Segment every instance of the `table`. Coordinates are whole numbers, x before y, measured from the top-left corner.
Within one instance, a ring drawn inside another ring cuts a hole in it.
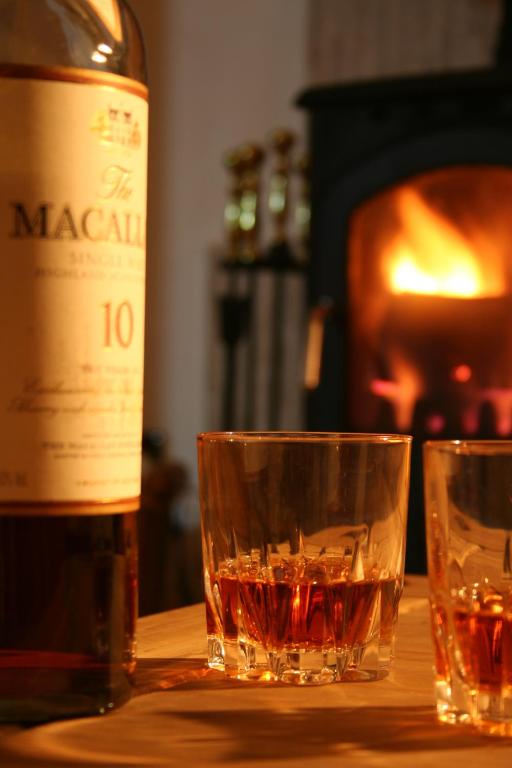
[[[429,619],[425,578],[408,576],[400,608],[396,662],[392,677],[377,682],[337,684],[312,688],[227,680],[221,673],[205,669],[204,605],[197,605],[148,617],[140,620],[139,633],[140,658],[134,695],[128,704],[108,716],[57,722],[30,728],[6,725],[0,727],[0,767],[5,768],[46,768],[160,766],[227,766],[231,768],[267,768],[314,767],[373,768],[443,766],[470,768],[477,766],[503,767],[512,765],[512,740],[483,736],[466,727],[439,724],[435,719]]]

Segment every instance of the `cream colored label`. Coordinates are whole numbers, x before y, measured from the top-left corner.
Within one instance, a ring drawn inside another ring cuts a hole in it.
[[[127,498],[139,495],[142,405],[147,127],[147,102],[136,94],[141,87],[127,79],[134,92],[109,85],[103,75],[101,83],[0,77],[0,165],[2,176],[0,192],[0,501],[30,502],[59,501],[68,502]]]

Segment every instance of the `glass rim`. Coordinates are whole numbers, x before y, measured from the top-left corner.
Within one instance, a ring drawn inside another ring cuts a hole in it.
[[[411,444],[413,436],[402,434],[372,433],[286,431],[234,431],[207,431],[196,434],[197,442],[248,443],[306,443],[324,444],[335,443],[378,444]]]
[[[474,439],[471,438],[467,439],[460,439],[428,440],[423,443],[423,451],[430,450],[447,453],[455,455],[459,454],[470,455],[485,455],[512,454],[512,439]]]

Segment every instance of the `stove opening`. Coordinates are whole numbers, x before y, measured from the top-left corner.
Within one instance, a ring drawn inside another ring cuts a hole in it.
[[[351,216],[348,245],[348,294],[349,298],[348,339],[349,367],[348,406],[352,421],[363,430],[408,432],[420,437],[507,436],[512,433],[512,171],[504,167],[480,166],[458,166],[424,173],[392,187],[361,204]]]

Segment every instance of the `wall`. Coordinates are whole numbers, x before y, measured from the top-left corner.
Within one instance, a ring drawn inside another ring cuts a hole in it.
[[[185,463],[193,482],[195,474],[195,433],[213,427],[209,422],[209,350],[212,335],[209,294],[211,247],[222,241],[222,219],[226,180],[221,159],[228,148],[247,140],[262,141],[275,126],[286,126],[303,133],[303,116],[291,104],[304,85],[306,77],[307,0],[177,0],[130,0],[142,26],[148,51],[151,116],[150,145],[149,209],[145,419],[146,426],[164,429],[169,437],[169,451],[172,458]]]
[[[492,59],[496,36],[503,12],[503,0],[392,0],[311,0],[311,22],[309,26],[309,71],[312,84],[347,81],[469,69],[488,65]]]

